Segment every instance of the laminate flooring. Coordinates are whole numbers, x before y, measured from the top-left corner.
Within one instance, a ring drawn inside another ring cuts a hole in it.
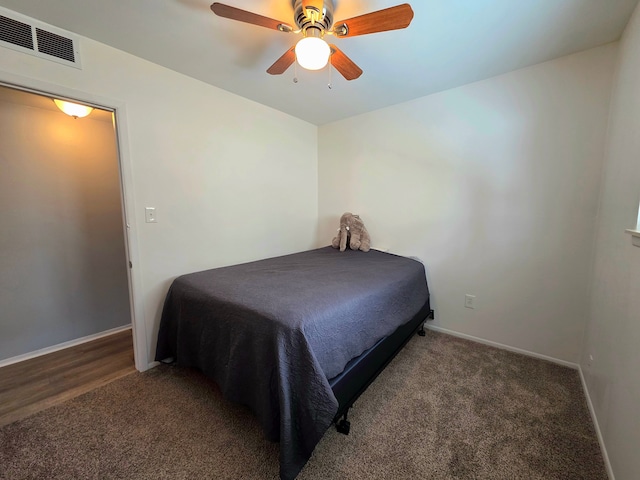
[[[136,371],[134,363],[132,333],[129,329],[102,338],[0,368],[0,426],[3,426],[70,399]]]

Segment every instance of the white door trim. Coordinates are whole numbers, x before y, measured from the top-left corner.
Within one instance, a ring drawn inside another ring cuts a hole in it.
[[[134,345],[135,366],[138,371],[144,371],[150,368],[151,364],[148,351],[147,332],[142,291],[141,268],[138,251],[138,241],[135,220],[135,203],[132,162],[129,152],[129,144],[126,107],[124,101],[104,97],[27,77],[16,75],[0,69],[0,83],[10,87],[31,91],[38,94],[55,97],[61,97],[113,111],[115,116],[115,126],[122,196],[122,212],[124,228],[126,254],[131,266],[128,271],[130,305]]]

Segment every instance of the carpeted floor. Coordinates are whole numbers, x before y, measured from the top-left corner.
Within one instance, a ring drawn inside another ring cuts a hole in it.
[[[330,428],[298,478],[302,480],[321,479],[563,479],[607,479],[606,473],[577,372],[571,369],[430,331],[425,338],[416,336],[362,396],[350,413],[351,433],[347,437]],[[277,479],[278,447],[264,440],[256,421],[245,408],[225,402],[216,386],[194,371],[162,366],[141,374],[135,373],[82,396],[0,429],[0,479]]]

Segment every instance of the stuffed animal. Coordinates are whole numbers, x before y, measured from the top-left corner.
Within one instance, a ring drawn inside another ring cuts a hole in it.
[[[345,212],[340,219],[340,227],[337,236],[333,238],[332,243],[333,248],[338,248],[342,251],[345,251],[347,246],[353,250],[361,250],[365,252],[369,251],[371,242],[369,234],[363,222],[358,215],[354,215],[349,212]]]

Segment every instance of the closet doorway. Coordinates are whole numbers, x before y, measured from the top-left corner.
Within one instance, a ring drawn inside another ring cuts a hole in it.
[[[62,113],[51,96],[0,84],[0,217],[2,221],[0,234],[0,367],[131,329],[135,325],[132,321],[131,282],[121,170],[114,112],[97,106],[83,119]]]

